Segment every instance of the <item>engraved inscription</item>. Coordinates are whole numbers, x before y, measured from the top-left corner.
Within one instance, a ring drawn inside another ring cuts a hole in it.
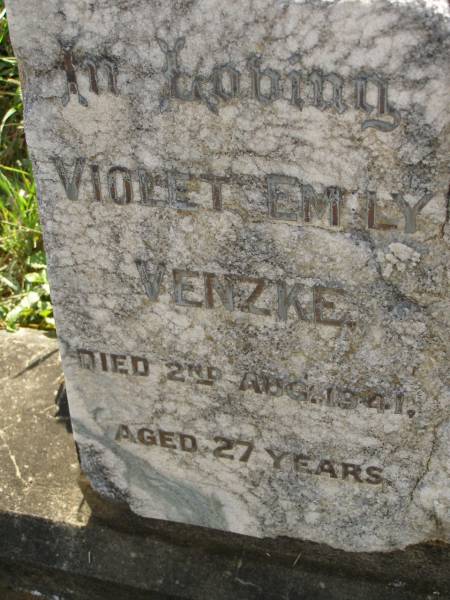
[[[220,435],[215,436],[210,440],[201,438],[196,434],[171,431],[167,431],[152,425],[142,425],[121,423],[116,428],[114,438],[117,443],[125,443],[142,444],[149,447],[157,447],[177,452],[186,452],[204,457],[208,456],[218,460],[233,461],[237,464],[253,465],[255,463],[260,467],[264,466],[272,470],[287,470],[296,474],[300,477],[309,476],[318,476],[353,483],[377,485],[383,483],[383,467],[375,465],[367,465],[327,458],[315,457],[306,450],[302,453],[266,447],[263,440],[244,440],[231,438]]]
[[[170,107],[170,99],[195,102],[203,102],[215,115],[219,112],[220,104],[248,97],[264,105],[268,105],[283,99],[300,110],[305,106],[311,106],[323,111],[332,111],[340,115],[350,109],[344,98],[346,83],[345,79],[336,73],[326,73],[319,69],[314,69],[309,73],[297,68],[286,71],[277,70],[265,64],[264,57],[260,54],[254,54],[247,58],[245,78],[235,65],[229,63],[214,66],[209,74],[203,75],[197,72],[191,73],[181,66],[181,52],[186,46],[186,37],[176,39],[172,44],[162,38],[155,38],[166,59],[161,69],[167,83],[161,95],[160,108],[164,111]],[[360,73],[355,75],[347,84],[350,91],[352,85],[353,106],[368,116],[361,124],[362,129],[374,128],[383,132],[388,132],[398,127],[401,120],[400,112],[388,103],[388,81],[377,74]],[[375,86],[378,95],[377,106],[372,106],[367,102],[368,86]],[[289,58],[287,67],[301,63],[301,54],[297,53]]]
[[[313,98],[312,102],[313,106],[322,110],[330,109],[334,108],[338,114],[346,111],[347,107],[343,100],[343,94],[344,80],[339,76],[333,73],[324,75],[321,70],[315,70],[309,75],[309,80],[313,88]],[[326,101],[324,98],[324,87],[326,83],[330,83],[332,90],[330,100]]]
[[[86,159],[81,157],[75,159],[71,176],[67,169],[60,158],[61,157],[55,156],[52,159],[68,199],[74,201],[78,200],[81,178],[84,170]],[[91,173],[95,173],[95,180],[93,180],[94,194],[98,201],[99,188],[98,169],[98,165],[92,165],[91,169]]]
[[[181,71],[179,65],[178,56],[180,51],[185,45],[185,38],[183,37],[176,40],[172,48],[169,45],[165,40],[157,38],[157,41],[161,50],[165,56],[165,63],[163,69],[162,69],[168,83],[167,92],[170,97],[176,98],[185,99],[180,93],[178,89],[178,81],[181,76]]]
[[[200,210],[219,212],[234,209],[223,200],[225,195],[242,190],[242,198],[233,194],[233,201],[241,201],[242,210],[246,210],[249,216],[257,219],[266,218],[288,222],[296,222],[305,225],[346,229],[355,227],[352,210],[346,208],[347,198],[354,197],[355,191],[346,190],[338,186],[314,186],[296,177],[278,173],[268,174],[264,177],[235,174],[224,176],[200,173],[196,174],[172,169],[165,171],[151,172],[143,166],[132,168],[116,165],[104,168],[97,163],[87,164],[87,158],[77,157],[70,164],[63,162],[59,156],[50,157],[68,200],[76,201],[81,198],[100,203],[110,202],[124,206],[137,202],[150,208],[168,207],[177,211],[189,213]],[[405,198],[411,195],[408,190],[385,192],[389,199],[387,210],[392,211],[393,215],[377,215],[378,192],[370,188],[356,193],[363,223],[367,229],[381,232],[396,229],[412,235],[418,230],[417,219],[432,198],[430,193],[410,202]],[[194,191],[199,189],[205,185],[208,204],[200,204],[194,200]],[[256,192],[250,202],[244,193],[247,187]]]
[[[107,90],[116,96],[118,94],[117,85],[117,66],[115,62],[109,59],[88,56],[83,62],[83,65],[88,69],[89,77],[90,91],[98,95],[99,93],[99,84],[98,73],[102,68],[106,72],[107,82]]]
[[[287,321],[293,319],[313,322],[324,325],[341,327],[345,325],[351,328],[356,323],[348,314],[348,307],[338,309],[337,304],[345,303],[347,294],[342,288],[317,284],[311,287],[301,283],[289,284],[285,281],[271,281],[266,278],[249,277],[235,274],[214,274],[207,272],[179,269],[172,269],[169,275],[164,265],[155,265],[148,261],[136,259],[135,263],[146,295],[154,302],[158,302],[164,279],[168,274],[167,283],[172,287],[172,297],[175,304],[186,307],[211,309],[217,307],[216,299],[227,311],[249,312],[255,315],[272,317],[279,321]]]
[[[98,96],[104,89],[115,95],[118,95],[117,78],[118,71],[117,62],[111,58],[105,57],[97,57],[90,55],[86,55],[80,60],[74,59],[73,44],[60,42],[63,53],[63,66],[66,77],[66,90],[61,99],[63,105],[66,106],[69,102],[72,96],[76,96],[80,105],[87,107],[88,101],[85,96],[81,94],[79,85],[78,76],[80,72],[87,75],[89,82],[89,91]],[[105,80],[105,84],[100,85],[100,73]]]
[[[367,119],[362,124],[362,129],[375,128],[381,131],[391,131],[399,125],[401,117],[399,111],[388,104],[388,83],[377,75],[371,76],[361,73],[356,80],[355,85],[356,108],[365,112],[372,117]],[[377,106],[375,107],[367,103],[367,92],[369,84],[376,86],[378,94],[377,97]],[[391,117],[391,120],[385,120],[380,117]]]
[[[93,351],[85,349],[78,349],[77,354],[80,367],[86,369],[93,371],[99,369],[104,372],[108,372],[117,373],[125,375],[142,376],[149,376],[149,362],[145,357],[131,356],[124,354],[120,354],[100,352],[97,353]]]
[[[343,411],[350,413],[361,408],[366,409],[373,414],[391,416],[406,416],[411,419],[416,415],[416,410],[412,407],[414,400],[422,402],[421,398],[407,398],[402,388],[394,389],[389,395],[371,388],[363,389],[344,386],[335,383],[323,384],[313,383],[307,375],[289,377],[267,372],[246,371],[236,375],[229,374],[225,379],[241,393],[234,399],[244,398],[251,394],[255,394],[262,399],[267,396],[272,399],[287,397],[296,402],[302,409],[315,407],[323,409],[328,412]],[[148,359],[140,356],[102,352],[85,349],[77,349],[79,367],[93,371],[138,377],[148,377],[151,371]],[[223,370],[213,365],[193,361],[186,362],[174,360],[160,365],[153,365],[152,370],[161,370],[164,376],[163,381],[186,385],[215,387],[223,378]]]
[[[369,74],[365,72],[357,74],[347,82],[338,74],[324,72],[320,69],[313,69],[309,72],[296,68],[285,71],[263,66],[264,57],[258,53],[247,58],[245,85],[243,74],[235,65],[228,63],[215,65],[209,74],[191,73],[181,65],[181,52],[186,46],[186,37],[180,37],[171,43],[157,36],[156,41],[165,59],[161,70],[167,82],[160,94],[160,108],[162,112],[169,109],[171,100],[204,103],[211,112],[218,114],[221,104],[249,97],[266,106],[278,100],[285,100],[300,110],[305,106],[311,106],[322,111],[332,111],[340,115],[349,109],[349,104],[344,99],[344,95],[352,94],[354,108],[367,116],[360,125],[363,130],[373,128],[383,132],[390,132],[397,128],[401,121],[401,112],[388,102],[388,80],[377,73]],[[81,105],[87,107],[89,101],[80,91],[78,76],[80,72],[88,78],[90,92],[96,95],[106,91],[118,96],[119,91],[117,83],[118,69],[117,61],[110,57],[87,54],[80,59],[74,58],[73,43],[61,42],[62,62],[66,77],[66,89],[62,97],[62,103],[65,107],[74,95]],[[376,107],[367,101],[369,88],[375,89],[377,94]],[[288,59],[287,67],[301,62],[301,55],[297,53]]]
[[[405,216],[405,233],[414,233],[417,227],[416,222],[417,216],[420,211],[426,206],[431,199],[431,195],[426,195],[421,198],[413,205],[409,204],[405,199],[402,193],[393,193],[392,196],[394,199],[401,207]]]
[[[74,62],[72,48],[70,45],[62,45],[63,55],[63,63],[66,76],[67,89],[62,98],[62,103],[64,106],[68,104],[72,95],[76,95],[79,103],[83,106],[88,106],[88,102],[84,96],[79,92],[77,77]]]
[[[281,95],[280,82],[281,76],[279,72],[267,67],[261,70],[261,65],[262,57],[255,55],[249,59],[248,63],[251,79],[252,96],[262,103],[267,104],[277,100]],[[262,87],[263,81],[265,78],[269,84],[269,88],[267,92],[263,92]]]
[[[413,408],[405,410],[405,394],[400,390],[395,391],[388,397],[372,389],[358,390],[333,384],[325,385],[318,385],[308,380],[308,376],[287,378],[276,374],[247,371],[243,375],[239,385],[239,390],[243,393],[247,392],[274,397],[280,397],[287,396],[303,405],[314,405],[324,407],[328,410],[337,408],[347,411],[353,411],[360,407],[372,410],[379,414],[383,414],[390,411],[391,414],[399,415],[406,414],[409,418],[413,418],[417,412]]]
[[[189,75],[179,67],[179,54],[185,45],[185,37],[177,38],[172,47],[163,39],[157,38],[158,45],[165,56],[165,63],[163,68],[163,72],[167,82],[166,90],[163,93],[160,102],[160,107],[162,111],[168,109],[168,98],[174,98],[186,101],[197,101],[204,102],[212,112],[217,112],[216,104],[213,98],[206,94],[204,90],[204,84],[208,81],[218,80],[215,77],[215,72],[207,79],[200,75],[194,75],[189,80]],[[183,89],[182,84],[188,81],[190,85],[187,89]]]
[[[173,381],[185,382],[190,381],[196,384],[203,385],[212,386],[223,376],[219,368],[197,364],[185,364],[178,362],[170,362],[165,366],[170,370],[167,374],[167,379]]]
[[[228,64],[213,67],[213,79],[214,93],[223,100],[228,101],[238,96],[240,92],[240,72],[235,68]],[[228,85],[226,82],[228,79]]]

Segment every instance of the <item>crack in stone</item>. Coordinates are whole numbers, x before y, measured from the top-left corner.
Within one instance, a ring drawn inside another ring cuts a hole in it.
[[[417,507],[417,504],[414,498],[417,490],[421,484],[424,479],[430,471],[431,463],[432,458],[436,450],[438,442],[438,431],[441,426],[448,420],[445,418],[440,421],[432,426],[433,430],[433,437],[430,448],[429,453],[427,457],[425,465],[421,474],[417,477],[412,489],[409,494],[410,501],[411,505],[413,502]],[[436,532],[438,532],[440,528],[439,520],[437,516],[433,510],[431,516],[435,524]]]
[[[21,471],[18,465],[14,455],[11,451],[9,446],[5,438],[4,431],[0,429],[0,438],[1,438],[3,442],[3,446],[7,451],[15,470],[15,474],[18,479],[27,487],[29,486],[29,482],[26,481],[22,476]]]

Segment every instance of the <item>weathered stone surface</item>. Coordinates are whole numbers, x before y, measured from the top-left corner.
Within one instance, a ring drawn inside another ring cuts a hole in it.
[[[23,329],[13,335],[0,330],[0,512],[21,513],[47,519],[80,525],[87,522],[86,510],[80,510],[83,499],[77,484],[79,466],[73,441],[67,432],[64,422],[56,417],[55,396],[62,378],[61,365],[57,341],[54,336],[31,330]]]
[[[448,286],[449,238],[446,159],[448,148],[448,13],[445,2],[277,2],[225,3],[212,0],[173,3],[60,1],[37,3],[9,0],[13,41],[21,63],[25,92],[28,140],[37,176],[56,318],[74,426],[84,469],[98,493],[126,503],[138,515],[260,536],[304,538],[351,550],[385,550],[431,539],[449,540],[450,521],[448,341]]]

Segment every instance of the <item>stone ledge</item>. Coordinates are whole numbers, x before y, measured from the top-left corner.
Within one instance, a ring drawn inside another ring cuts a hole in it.
[[[38,332],[23,330],[16,334],[0,333],[0,540],[0,597],[10,600],[27,600],[32,592],[38,592],[49,598],[88,600],[154,599],[281,600],[436,600],[450,597],[450,554],[448,546],[441,544],[422,545],[390,553],[351,553],[339,551],[323,545],[289,540],[261,540],[194,527],[139,519],[122,506],[104,504],[82,478],[82,487],[93,512],[86,503],[77,482],[78,464],[72,437],[55,417],[54,399],[61,375],[56,341]]]

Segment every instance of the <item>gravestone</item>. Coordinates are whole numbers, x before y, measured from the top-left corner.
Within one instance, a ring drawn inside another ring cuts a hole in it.
[[[445,1],[262,1],[240,3],[200,0],[161,3],[154,1],[8,0],[13,43],[21,65],[26,111],[26,133],[38,185],[53,302],[74,430],[83,469],[95,490],[108,500],[124,502],[135,515],[256,536],[301,538],[352,551],[388,550],[427,540],[450,540],[448,292],[449,235],[448,174],[448,10]]]

